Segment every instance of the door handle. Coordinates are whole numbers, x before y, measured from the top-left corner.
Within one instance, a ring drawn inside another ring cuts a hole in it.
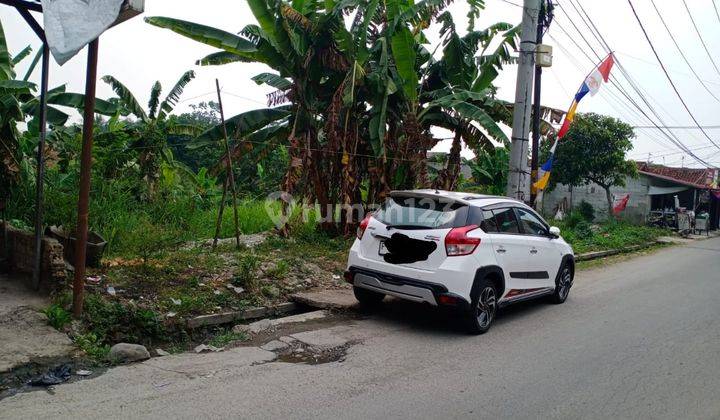
[[[537,254],[538,250],[534,248],[533,247],[530,251],[531,254]]]
[[[501,247],[499,249],[498,247],[496,251],[499,253],[506,253],[506,249]]]

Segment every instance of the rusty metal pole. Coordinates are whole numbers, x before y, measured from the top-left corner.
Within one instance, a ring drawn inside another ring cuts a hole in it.
[[[47,41],[43,41],[42,50],[41,89],[40,97],[39,122],[39,130],[40,128],[38,147],[36,159],[37,163],[36,174],[36,189],[35,228],[35,236],[33,270],[33,287],[37,290],[40,285],[41,275],[43,223],[44,197],[44,152],[47,130],[47,99],[49,68],[49,59],[50,53]]]
[[[85,97],[83,119],[83,140],[81,156],[78,207],[76,234],[77,241],[75,251],[75,268],[73,286],[73,314],[76,318],[80,317],[83,311],[84,285],[89,206],[93,136],[94,116],[99,39],[95,39],[88,46],[88,50]]]
[[[216,78],[216,85],[219,107],[224,138],[224,143],[227,156],[226,165],[227,175],[229,178],[229,184],[233,200],[234,220],[236,243],[237,248],[240,248],[238,212],[237,203],[237,196],[233,168],[232,158],[224,115],[224,113],[219,84],[219,80]]]

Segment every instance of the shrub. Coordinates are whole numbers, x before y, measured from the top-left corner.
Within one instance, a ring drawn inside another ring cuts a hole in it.
[[[52,304],[42,312],[47,316],[49,324],[55,329],[60,330],[66,325],[71,322],[71,314],[61,306],[57,304]]]
[[[566,217],[564,220],[564,225],[573,230],[581,221],[585,221],[583,217],[579,212],[575,211],[571,211]]]
[[[90,295],[86,298],[84,320],[90,332],[94,334],[101,343],[114,343],[124,341],[139,343],[149,343],[166,338],[166,331],[164,325],[160,322],[159,317],[154,311],[133,306],[125,306],[117,302],[111,302],[98,295]]]
[[[595,219],[595,212],[594,208],[591,204],[584,200],[582,200],[578,206],[577,210],[580,214],[586,221],[591,222]]]
[[[245,254],[240,257],[238,266],[238,270],[232,281],[233,285],[242,287],[248,290],[257,290],[257,273],[260,261],[256,255],[252,254]]]
[[[78,335],[75,338],[75,342],[78,347],[86,353],[89,357],[98,361],[106,359],[107,355],[109,354],[110,346],[106,344],[103,344],[96,334],[92,333],[88,333],[84,334]]]
[[[576,237],[581,238],[591,238],[593,235],[590,224],[586,220],[582,220],[577,223],[574,229]]]

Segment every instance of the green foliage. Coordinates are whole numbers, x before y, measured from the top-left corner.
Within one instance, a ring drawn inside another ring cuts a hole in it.
[[[144,343],[150,344],[155,341],[164,339],[167,334],[164,326],[155,312],[132,305],[124,305],[118,302],[109,301],[98,295],[90,294],[85,301],[84,322],[90,332],[95,335],[97,343],[114,343],[121,342]]]
[[[579,254],[588,252],[623,248],[634,245],[645,245],[654,241],[657,237],[667,234],[666,230],[645,226],[640,226],[611,219],[598,225],[592,226],[577,212],[573,212],[564,220],[551,222],[560,228],[562,237],[572,246],[575,253]]]
[[[90,332],[91,333],[82,334],[75,336],[74,341],[77,346],[86,353],[89,357],[97,362],[102,362],[106,360],[110,350],[110,345],[104,344],[100,338],[94,333]]]
[[[595,212],[594,208],[591,204],[584,200],[582,200],[578,206],[577,210],[582,216],[586,221],[591,222],[595,219]]]
[[[249,253],[240,256],[238,263],[238,268],[232,281],[235,286],[239,286],[252,291],[257,290],[257,277],[260,261],[258,257],[255,254]]]
[[[574,228],[575,234],[578,238],[587,238],[592,236],[593,234],[590,224],[585,220],[580,220],[575,226]]]
[[[247,334],[243,332],[238,333],[231,331],[225,331],[215,336],[207,343],[212,346],[221,348],[226,346],[234,342],[239,341],[245,341],[249,338]]]
[[[609,214],[612,214],[612,201],[609,189],[613,186],[624,186],[626,176],[636,177],[637,171],[635,163],[625,159],[625,153],[633,149],[632,140],[635,136],[631,126],[615,118],[592,113],[577,115],[567,134],[559,144],[556,150],[551,179],[552,186],[558,183],[575,186],[585,185],[593,182],[606,190]],[[546,160],[549,155],[550,141],[545,141],[543,145],[542,160]]]
[[[275,265],[275,266],[265,271],[266,275],[274,279],[280,280],[285,278],[289,271],[289,265],[287,261],[283,260],[278,260]]]
[[[135,227],[136,232],[122,232],[125,248],[133,255],[137,255],[141,257],[144,264],[147,264],[152,257],[156,256],[165,249],[176,243],[177,240],[174,232],[170,231],[159,225],[154,224],[146,217],[142,217]],[[143,234],[135,234],[141,232]]]
[[[72,318],[70,312],[66,310],[61,306],[57,304],[53,304],[42,311],[47,316],[49,324],[54,328],[58,330],[63,330],[64,326],[71,322]]]
[[[261,163],[254,175],[261,180],[268,171],[267,157],[277,145],[290,147],[283,184],[287,190],[316,197],[321,206],[362,196],[366,203],[378,202],[387,190],[426,184],[424,155],[436,144],[430,133],[434,126],[462,133],[462,140],[473,149],[492,148],[491,137],[505,143],[507,138],[497,124],[509,120],[508,104],[494,98],[493,82],[503,64],[514,61],[512,51],[516,46],[517,30],[507,23],[500,23],[475,31],[474,24],[484,6],[483,0],[471,1],[470,30],[465,34],[457,34],[445,0],[426,0],[416,3],[397,0],[358,2],[325,2],[324,6],[310,2],[280,2],[272,0],[250,0],[249,4],[257,23],[246,26],[238,35],[197,23],[162,17],[147,17],[146,22],[219,49],[197,62],[202,65],[219,65],[238,62],[264,63],[273,70],[253,77],[254,82],[265,84],[275,90],[268,97],[272,105],[290,104],[281,110],[288,114],[278,119],[267,117],[280,108],[256,110],[228,120],[228,131],[245,140],[235,148],[236,161],[246,160],[253,164]],[[441,43],[431,53],[426,46],[428,42],[424,29],[436,23],[442,23]],[[197,148],[221,138],[221,127],[215,126],[206,131],[196,143]],[[353,231],[355,221],[344,216],[345,233]],[[311,159],[301,156],[311,148],[318,150]],[[367,159],[353,157],[361,151],[374,154]],[[442,58],[433,53],[442,47]],[[350,15],[357,17],[351,22],[344,18]],[[369,185],[361,196],[361,185]],[[322,227],[332,231],[332,223]]]
[[[493,195],[504,195],[507,182],[509,163],[509,154],[507,148],[499,147],[490,152],[483,150],[476,154],[475,158],[466,162],[471,169],[472,181],[469,186],[476,186],[481,187],[479,191]]]
[[[261,294],[265,297],[269,299],[273,299],[278,297],[280,293],[280,292],[276,286],[272,285],[263,285],[261,288]]]

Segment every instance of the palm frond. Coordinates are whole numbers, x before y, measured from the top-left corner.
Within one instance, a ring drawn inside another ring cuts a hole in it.
[[[210,54],[196,61],[195,65],[205,66],[209,66],[222,65],[237,62],[252,62],[256,61],[256,60],[229,52],[225,51],[221,51],[214,53]]]
[[[32,52],[32,47],[29,45],[22,50],[12,58],[12,62],[13,66],[14,66],[18,64],[26,57]]]
[[[144,121],[148,121],[148,116],[140,105],[136,98],[132,94],[130,90],[119,81],[112,76],[106,75],[101,79],[106,83],[110,85],[113,90],[118,96],[122,105],[128,109],[133,114],[140,119]]]
[[[150,119],[154,119],[157,109],[159,102],[159,97],[161,93],[162,88],[160,82],[156,81],[152,88],[148,105],[148,114]]]
[[[160,110],[158,114],[158,119],[161,120],[165,118],[173,109],[182,94],[184,89],[195,77],[195,72],[191,70],[184,73],[176,83],[160,106]]]

